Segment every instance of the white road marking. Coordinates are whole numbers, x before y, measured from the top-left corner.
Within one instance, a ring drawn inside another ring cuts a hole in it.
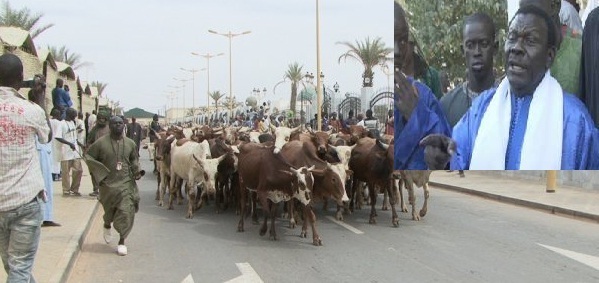
[[[225,282],[226,283],[263,283],[262,279],[260,277],[256,272],[251,266],[250,264],[246,262],[247,263],[236,263],[237,267],[242,274],[242,275],[239,276],[235,278]]]
[[[183,279],[184,280],[180,282],[182,283],[195,283],[191,274],[191,272],[187,277]]]
[[[344,222],[338,220],[331,216],[326,216],[326,218],[335,223],[347,229],[356,234],[365,234],[362,231]]]
[[[559,248],[541,244],[537,242],[537,244],[550,250],[557,253],[567,257],[584,264],[593,268],[599,270],[599,257],[580,253]]]

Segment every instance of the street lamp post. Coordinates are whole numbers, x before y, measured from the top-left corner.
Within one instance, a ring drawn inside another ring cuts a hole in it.
[[[195,74],[196,72],[206,70],[206,68],[199,69],[191,69],[179,68],[183,71],[190,72],[192,75],[192,116],[195,116]]]
[[[339,84],[336,82],[333,87],[334,89],[334,93],[332,99],[331,111],[334,111],[335,109],[335,98],[338,93],[339,89]],[[339,117],[339,113],[338,112],[337,117]]]
[[[219,56],[224,55],[224,53],[214,54],[207,53],[205,54],[201,54],[193,52],[191,52],[192,55],[199,56],[206,58],[207,62],[207,99],[206,112],[206,116],[209,117],[210,113],[209,108],[210,110],[210,102],[209,104],[210,98],[210,60],[211,58]]]
[[[317,124],[318,122],[317,129],[318,131],[322,131],[322,95],[323,97],[322,88],[322,80],[324,77],[321,70],[320,51],[320,40],[319,17],[319,2],[320,1],[316,0],[316,42],[317,64],[317,74],[321,74],[317,78]]]
[[[182,86],[177,87],[179,88],[182,88],[183,92],[182,93],[183,111],[184,111],[183,116],[186,116],[185,109],[186,111],[185,95],[186,97],[185,92],[186,82],[190,80],[191,79],[183,79],[173,78],[173,79],[182,83]]]
[[[231,54],[232,46],[232,38],[238,36],[248,34],[252,32],[248,30],[244,32],[235,34],[230,31],[227,33],[219,33],[213,30],[208,30],[208,32],[219,35],[227,37],[229,40],[229,74],[230,78],[229,87],[229,91],[230,101],[234,100],[233,99],[232,82],[232,52]],[[230,107],[231,117],[233,113],[232,106]]]

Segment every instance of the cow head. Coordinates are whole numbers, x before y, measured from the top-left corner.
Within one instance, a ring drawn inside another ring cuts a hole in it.
[[[157,161],[161,161],[165,159],[166,157],[170,155],[171,145],[171,143],[175,140],[175,136],[173,135],[168,136],[170,137],[165,137],[161,134],[160,134],[154,144],[155,150],[155,157],[154,157]]]
[[[326,132],[319,131],[315,132],[311,132],[311,139],[315,146],[316,146],[318,155],[320,156],[324,156],[327,152],[327,147],[329,136],[330,135]]]
[[[298,132],[301,130],[301,126],[299,126],[295,128],[282,127],[278,127],[275,132],[275,139],[274,154],[278,154],[284,145],[288,142],[290,137],[292,133]]]
[[[224,154],[217,158],[213,159],[201,159],[197,158],[194,153],[193,157],[203,170],[202,169],[204,183],[204,187],[208,194],[215,194],[216,190],[215,188],[216,178],[218,165],[224,160],[227,155]]]
[[[351,171],[345,169],[343,163],[331,164],[327,162],[327,167],[323,170],[313,170],[312,173],[316,176],[322,177],[322,181],[320,184],[319,190],[322,190],[323,195],[327,196],[330,195],[337,201],[337,204],[341,205],[345,202],[349,201],[345,188],[345,183],[348,178],[348,171]]]
[[[301,167],[297,169],[290,167],[290,171],[281,170],[282,172],[293,176],[293,190],[293,197],[299,200],[302,204],[307,205],[310,201],[312,197],[311,194],[313,188],[314,180],[312,174],[313,169],[314,171],[315,165],[309,168],[305,167]]]
[[[346,170],[349,170],[349,166],[348,166],[350,158],[351,158],[351,153],[353,149],[356,145],[355,144],[352,146],[331,146],[337,153],[337,155]]]

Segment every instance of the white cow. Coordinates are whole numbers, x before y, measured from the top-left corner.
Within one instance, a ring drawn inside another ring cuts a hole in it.
[[[301,130],[301,126],[299,126],[295,128],[282,127],[278,127],[274,130],[275,140],[274,153],[277,154],[281,151],[282,147],[289,141],[290,137],[293,133],[300,132]]]
[[[178,146],[176,140],[171,146],[171,159],[170,172],[171,176],[170,183],[170,192],[169,207],[172,207],[172,203],[174,196],[174,188],[176,177],[183,179],[186,184],[185,186],[188,197],[188,207],[187,218],[193,218],[193,212],[196,207],[197,186],[203,184],[206,191],[211,192],[215,191],[214,178],[218,163],[224,159],[224,155],[216,159],[207,159],[207,156],[210,156],[208,141],[206,140],[201,143],[190,141],[186,142]]]

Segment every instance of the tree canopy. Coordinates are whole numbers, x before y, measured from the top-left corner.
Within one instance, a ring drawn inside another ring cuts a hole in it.
[[[471,0],[449,0],[415,1],[405,1],[404,9],[406,10],[409,24],[423,53],[428,64],[447,73],[451,82],[458,82],[463,81],[466,75],[465,61],[461,50],[463,22],[466,17],[477,12],[487,13],[494,20],[496,27],[496,39],[499,43],[499,49],[495,58],[495,65],[496,77],[503,76],[504,72],[504,54],[503,50],[508,23],[507,14],[507,1]]]
[[[50,24],[39,26],[40,20],[44,15],[41,13],[34,14],[27,8],[23,8],[19,10],[13,9],[8,1],[3,1],[0,10],[0,26],[12,26],[21,28],[30,32],[31,38],[36,38],[40,34],[51,27],[55,24]]]

